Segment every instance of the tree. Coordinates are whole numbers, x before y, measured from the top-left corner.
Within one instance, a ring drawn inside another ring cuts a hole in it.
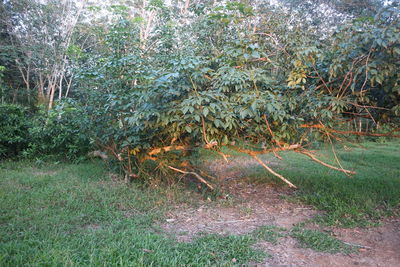
[[[143,40],[135,33],[140,32],[141,25],[127,14],[120,17],[105,35],[106,54],[102,54],[90,70],[84,74],[86,85],[94,89],[86,98],[90,107],[89,113],[96,125],[93,133],[100,147],[110,152],[121,164],[129,178],[142,176],[146,172],[144,168],[148,161],[156,163],[157,170],[171,170],[183,173],[196,173],[186,164],[182,165],[182,159],[197,148],[213,149],[225,157],[220,148],[225,146],[250,155],[268,171],[294,188],[292,183],[269,167],[259,158],[260,154],[273,153],[278,157],[280,151],[292,150],[330,168],[349,174],[354,172],[324,163],[306,149],[306,144],[313,140],[332,142],[344,135],[376,135],[380,134],[341,130],[341,123],[348,120],[348,114],[352,112],[357,117],[359,110],[354,111],[351,107],[366,104],[365,97],[373,91],[364,92],[363,82],[374,82],[375,77],[362,75],[362,69],[370,64],[369,60],[378,56],[378,49],[367,60],[364,49],[354,50],[364,33],[355,28],[347,32],[347,27],[332,37],[331,43],[315,37],[318,32],[308,30],[313,28],[312,23],[303,22],[296,26],[301,18],[293,16],[282,8],[262,5],[256,8],[239,2],[231,2],[224,4],[202,6],[191,10],[190,18],[185,14],[186,23],[179,26],[174,24],[167,12],[161,12],[158,21],[166,21],[171,32],[163,43],[157,42],[150,51],[141,46]],[[383,60],[393,70],[397,55],[388,49]],[[381,37],[391,41],[391,46],[398,47],[397,34]],[[396,32],[398,24],[394,23],[381,30],[385,32]],[[348,53],[345,45],[346,41],[351,49],[360,53]],[[166,55],[162,53],[167,43],[171,46]],[[162,25],[155,24],[153,30],[163,29]],[[373,24],[372,29],[379,28],[377,19]],[[358,76],[349,73],[349,65],[351,72],[361,72]],[[195,175],[199,179],[211,187],[203,178]],[[356,39],[349,39],[346,34],[350,34]],[[369,42],[379,42],[372,38]],[[390,81],[392,76],[384,76]]]
[[[8,38],[9,45],[2,48],[3,53],[7,53],[13,60],[13,67],[17,68],[26,88],[29,103],[32,87],[37,91],[36,97],[39,102],[46,102],[49,109],[52,108],[57,91],[59,100],[63,97],[64,85],[71,85],[70,77],[67,77],[68,69],[68,50],[73,43],[74,31],[83,10],[84,4],[76,5],[73,0],[55,1],[51,0],[45,1],[24,0],[22,1],[7,1],[1,5],[4,16],[2,22],[5,27],[6,34]]]

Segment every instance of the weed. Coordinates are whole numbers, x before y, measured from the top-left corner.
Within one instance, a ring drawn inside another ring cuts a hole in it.
[[[286,236],[285,232],[286,230],[287,229],[277,227],[275,226],[262,226],[252,232],[252,236],[256,237],[255,238],[263,240],[269,242],[273,244],[277,244],[279,238]]]
[[[326,233],[315,230],[303,229],[299,228],[295,228],[289,233],[292,237],[298,240],[301,246],[306,248],[310,248],[316,251],[331,253],[339,253],[348,254],[356,252],[355,248],[351,246],[346,244],[339,240],[331,236]]]

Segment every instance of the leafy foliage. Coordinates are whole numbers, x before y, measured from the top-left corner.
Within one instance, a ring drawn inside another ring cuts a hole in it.
[[[35,113],[22,106],[7,104],[0,105],[0,158],[10,158],[23,155],[24,157],[35,158],[56,157],[60,159],[78,160],[85,158],[91,146],[89,137],[86,133],[91,124],[88,117],[84,114],[82,109],[72,102],[61,102],[52,111],[40,110]]]
[[[155,42],[154,47],[144,47],[142,41],[138,36],[141,30],[138,23],[129,19],[127,14],[118,14],[113,24],[103,36],[104,49],[87,57],[93,59],[80,74],[82,86],[92,88],[85,92],[88,112],[95,123],[92,134],[102,148],[107,150],[119,160],[128,174],[140,175],[142,163],[149,159],[158,162],[160,168],[171,165],[183,155],[166,152],[175,150],[202,147],[218,150],[224,146],[231,146],[236,143],[243,144],[242,148],[262,143],[265,149],[284,148],[294,144],[302,145],[311,140],[328,140],[330,136],[303,126],[320,124],[328,128],[338,127],[338,121],[346,119],[346,113],[360,113],[359,106],[371,105],[388,106],[388,102],[370,101],[379,91],[384,99],[393,99],[393,109],[399,100],[391,96],[398,81],[397,64],[398,29],[396,7],[389,8],[371,21],[358,19],[335,34],[331,43],[316,39],[313,33],[306,34],[307,23],[301,29],[286,23],[285,19],[274,18],[274,29],[263,23],[252,25],[256,12],[252,7],[236,3],[225,5],[211,6],[192,16],[189,26],[169,26],[167,33],[164,25],[154,26],[165,34],[161,42]],[[262,8],[257,15],[272,12],[288,17],[284,10],[270,6]],[[172,24],[170,12],[159,13],[160,19]],[[377,87],[377,80],[383,82]],[[376,45],[371,51],[370,44]],[[191,35],[187,40],[181,38]],[[380,118],[374,113],[375,120]]]
[[[34,157],[57,156],[62,159],[77,160],[85,158],[90,148],[90,140],[87,134],[87,127],[90,127],[91,123],[88,118],[82,111],[82,109],[70,102],[60,102],[55,108],[50,111],[40,111],[33,120],[32,127],[29,128],[29,143],[28,147],[24,152],[25,156],[30,157]]]
[[[74,19],[64,29],[60,24],[65,12],[54,18],[49,11],[59,9],[58,1],[35,2],[24,17],[23,7],[14,1],[2,5],[6,17],[5,42],[9,48],[13,40],[19,40],[18,50],[22,54],[13,54],[14,64],[4,59],[7,70],[19,70],[28,90],[33,83],[38,90],[38,100],[42,96],[49,101],[48,109],[53,107],[54,94],[60,99],[67,97],[71,88],[79,111],[61,115],[55,111],[31,131],[37,144],[31,145],[31,151],[68,151],[68,157],[80,152],[89,138],[99,147],[114,157],[129,177],[139,177],[149,172],[143,168],[150,160],[162,175],[183,165],[190,171],[185,159],[198,148],[202,147],[220,152],[222,147],[228,146],[251,155],[286,150],[305,152],[307,143],[318,141],[333,142],[351,134],[380,136],[375,132],[381,124],[395,131],[399,122],[399,73],[399,8],[396,3],[384,4],[372,0],[362,3],[355,1],[310,1],[290,5],[287,0],[273,6],[262,1],[245,2],[241,1],[218,2],[213,1],[185,2],[184,6],[177,2],[141,1],[125,5],[106,1],[98,6],[77,5],[68,1],[62,4]],[[27,53],[29,32],[34,33],[33,40],[38,53]],[[51,136],[54,143],[40,145],[40,136]],[[57,32],[64,38],[43,43],[40,37],[53,38]],[[49,34],[43,33],[38,26],[46,24]],[[45,16],[36,19],[31,15],[41,11]],[[82,116],[85,127],[73,116]],[[363,123],[374,125],[363,132]],[[359,12],[356,7],[362,4],[366,12]],[[54,28],[45,23],[46,19],[54,22]],[[100,14],[100,10],[107,12],[107,20]],[[54,47],[50,54],[41,52],[50,50],[47,46]],[[26,28],[16,27],[25,22]],[[32,66],[35,70],[28,80]],[[79,133],[74,129],[85,129]]]
[[[28,118],[28,114],[27,109],[21,106],[8,104],[0,104],[0,158],[11,157],[16,155],[20,152],[27,147],[29,141],[27,132],[30,125]]]

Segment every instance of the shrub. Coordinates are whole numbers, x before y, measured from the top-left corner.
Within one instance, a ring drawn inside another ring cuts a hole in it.
[[[25,152],[26,157],[56,156],[58,158],[72,160],[78,160],[84,158],[87,154],[90,148],[90,141],[88,135],[86,134],[90,121],[81,108],[71,101],[66,102],[61,102],[53,109],[49,111],[41,110],[38,112],[33,120],[33,125],[29,130],[29,134],[30,138],[29,147]]]
[[[10,104],[0,104],[0,158],[12,157],[17,155],[28,146],[28,142],[29,116],[27,109],[21,106]]]

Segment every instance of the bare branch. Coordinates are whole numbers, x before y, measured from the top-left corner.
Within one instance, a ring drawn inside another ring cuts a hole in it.
[[[253,158],[269,172],[283,181],[291,187],[293,188],[297,188],[296,186],[284,177],[281,175],[277,173],[268,166],[260,159],[255,155],[251,155]]]
[[[214,190],[214,187],[210,184],[203,178],[198,174],[194,172],[190,172],[179,169],[176,168],[171,166],[166,166],[169,168],[177,172],[184,174],[190,174],[194,176],[201,182],[206,185],[209,189]]]
[[[309,157],[314,161],[326,167],[339,171],[343,172],[347,174],[355,174],[355,172],[354,171],[346,170],[342,168],[338,168],[329,164],[326,163],[318,159],[312,154],[310,152],[304,151],[295,151],[295,152],[303,154]]]

